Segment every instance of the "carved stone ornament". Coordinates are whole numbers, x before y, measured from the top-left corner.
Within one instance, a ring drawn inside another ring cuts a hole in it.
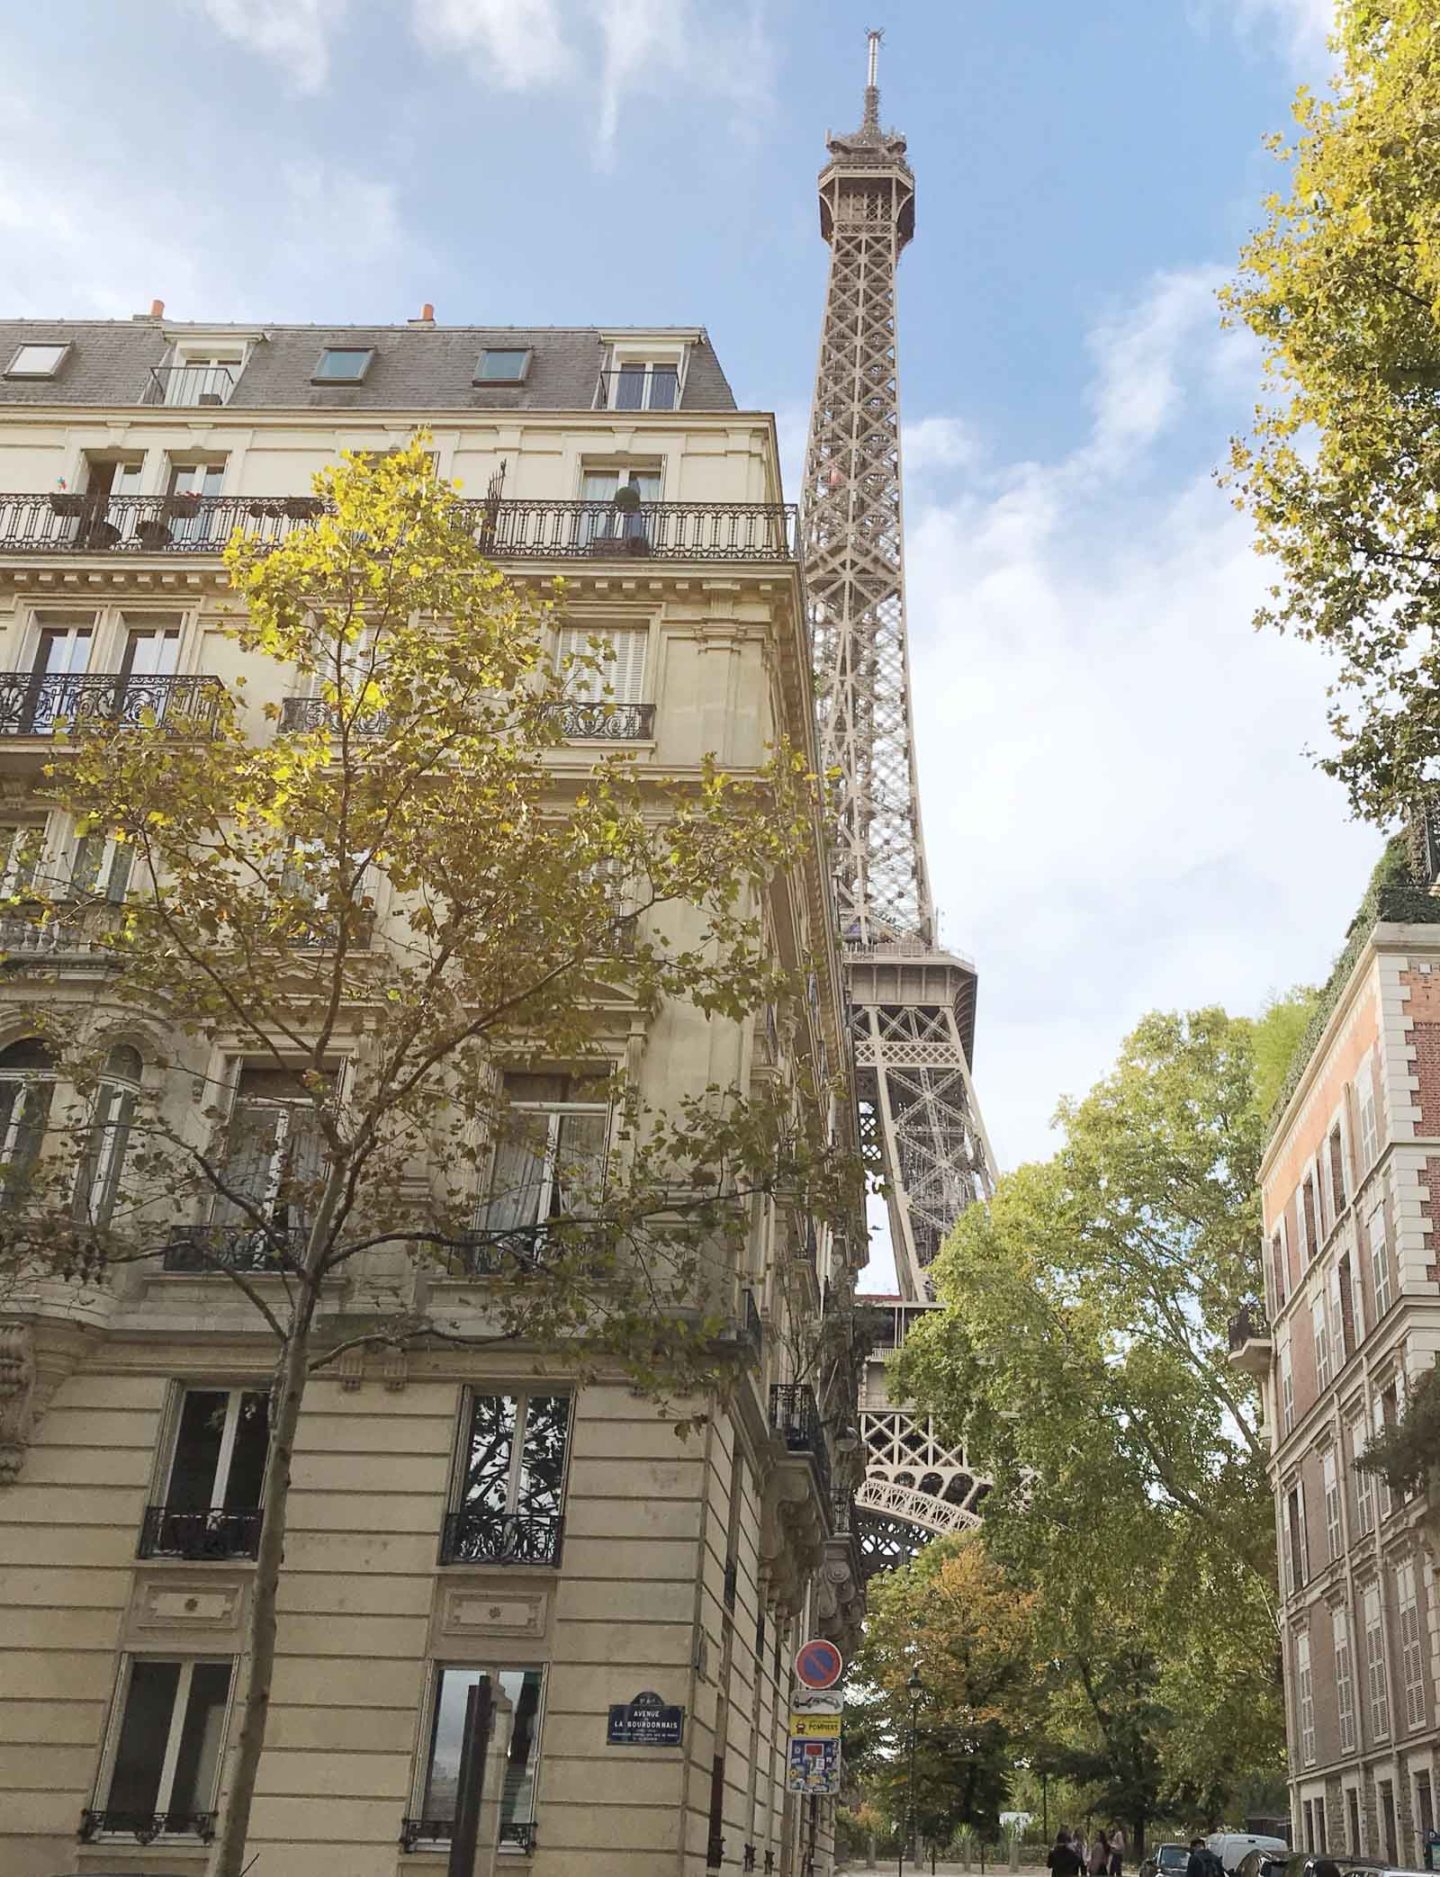
[[[0,1324],[0,1483],[8,1483],[18,1476],[30,1441],[34,1414],[36,1373],[33,1326],[28,1323]]]

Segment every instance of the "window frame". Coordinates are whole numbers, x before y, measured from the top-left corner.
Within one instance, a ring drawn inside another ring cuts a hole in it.
[[[1319,1287],[1311,1296],[1311,1323],[1316,1375],[1317,1394],[1328,1389],[1333,1374],[1332,1351],[1329,1316],[1328,1274],[1323,1274]]]
[[[1333,1669],[1337,1698],[1338,1738],[1342,1754],[1355,1752],[1358,1742],[1354,1673],[1354,1651],[1348,1608],[1343,1602],[1331,1607]]]
[[[1377,1519],[1377,1506],[1372,1475],[1356,1463],[1368,1443],[1368,1420],[1363,1406],[1348,1422],[1351,1451],[1351,1470],[1355,1483],[1356,1522],[1361,1535],[1369,1535],[1375,1530]]]
[[[560,1157],[560,1126],[566,1116],[599,1115],[604,1118],[603,1141],[599,1157],[601,1185],[607,1176],[612,1140],[614,1105],[613,1098],[602,1103],[561,1101],[508,1101],[490,1143],[484,1183],[477,1197],[473,1229],[477,1232],[539,1232],[558,1216],[553,1209]],[[489,1219],[490,1208],[496,1201],[495,1182],[504,1141],[505,1125],[513,1115],[543,1114],[549,1117],[546,1144],[533,1221],[508,1226],[492,1224]],[[554,1072],[568,1081],[593,1079],[570,1076],[564,1070]]]
[[[422,1697],[413,1776],[409,1791],[410,1821],[417,1827],[406,1848],[448,1844],[452,1833],[426,1835],[425,1825],[448,1824],[453,1829],[453,1812],[448,1820],[427,1810],[446,1673],[487,1677],[494,1688],[506,1674],[522,1677],[532,1674],[538,1677],[538,1695],[524,1778],[528,1774],[528,1818],[504,1817],[504,1777],[501,1782],[498,1850],[506,1854],[509,1849],[504,1836],[506,1824],[532,1834],[537,1821],[544,1726],[548,1701],[551,1663],[544,1661],[518,1663],[489,1660],[467,1662],[437,1658],[429,1660]],[[510,1846],[522,1842],[512,1836]]]
[[[18,341],[2,376],[19,381],[42,382],[55,379],[65,366],[73,346],[73,341]],[[44,370],[27,369],[19,362],[25,353],[42,351],[57,353],[53,364]]]
[[[1308,1627],[1295,1631],[1296,1708],[1297,1736],[1302,1764],[1310,1766],[1316,1763],[1316,1734],[1313,1677],[1309,1633]]]
[[[563,1521],[567,1505],[575,1423],[576,1393],[573,1388],[557,1386],[540,1378],[511,1384],[486,1382],[467,1385],[462,1398],[453,1480],[448,1497],[449,1510],[459,1512],[466,1508],[464,1493],[473,1446],[476,1403],[482,1399],[515,1400],[516,1411],[506,1475],[504,1506],[492,1509],[504,1515],[526,1515],[530,1510],[520,1501],[530,1401],[563,1399],[567,1403],[562,1461],[556,1517]]]
[[[237,1681],[235,1656],[203,1651],[190,1655],[140,1649],[123,1653],[116,1678],[100,1761],[93,1789],[94,1811],[102,1816],[109,1811],[116,1766],[135,1667],[143,1661],[177,1665],[179,1672],[158,1776],[154,1817],[165,1818],[170,1814],[176,1767],[195,1668],[202,1666],[226,1666],[228,1682],[218,1741],[209,1806],[192,1815],[197,1818],[216,1816],[235,1705]],[[93,1835],[106,1839],[134,1838],[134,1829],[110,1829],[101,1825]],[[191,1840],[196,1833],[161,1831],[158,1841]]]
[[[1322,1491],[1327,1542],[1328,1562],[1333,1563],[1339,1559],[1344,1550],[1339,1462],[1334,1446],[1328,1446],[1321,1455]]]
[[[1392,1723],[1384,1624],[1383,1597],[1378,1579],[1372,1579],[1361,1590],[1363,1644],[1368,1714],[1372,1742],[1390,1740]]]
[[[0,821],[0,901],[22,901],[30,897],[44,874],[47,855],[48,817],[28,818],[21,811]]]
[[[1375,1319],[1377,1326],[1387,1313],[1393,1301],[1390,1283],[1388,1230],[1382,1193],[1367,1211],[1364,1223],[1368,1260],[1370,1267],[1371,1291],[1375,1306]],[[1377,1218],[1379,1223],[1378,1235],[1374,1228]]]
[[[481,388],[501,387],[526,383],[533,358],[533,348],[514,346],[487,346],[481,348],[473,371],[472,384]],[[488,375],[485,370],[486,361],[493,356],[519,357],[520,369],[514,374],[495,376]]]
[[[1397,1631],[1400,1647],[1402,1688],[1406,1732],[1414,1732],[1426,1725],[1425,1627],[1422,1621],[1420,1598],[1421,1586],[1414,1558],[1397,1561],[1393,1570],[1396,1603]]]
[[[196,1510],[224,1511],[245,1396],[266,1396],[268,1391],[254,1382],[203,1381],[183,1379],[175,1381],[169,1405],[167,1433],[159,1450],[160,1462],[153,1479],[154,1503],[169,1506],[186,1399],[192,1394],[223,1394],[226,1398],[225,1420],[207,1507]],[[266,1458],[258,1507],[233,1509],[262,1510],[264,1506],[271,1452],[271,1445],[267,1412]]]
[[[71,1210],[77,1220],[104,1228],[108,1225],[121,1190],[132,1125],[143,1083],[145,1060],[132,1045],[118,1045],[109,1052],[87,1123],[85,1152],[77,1167]],[[114,1066],[115,1058],[122,1048],[134,1050],[141,1067],[133,1079]],[[108,1104],[108,1112],[102,1113],[102,1104]]]
[[[9,1164],[27,1126],[36,1126],[33,1150],[18,1167],[22,1186],[30,1180],[44,1155],[51,1113],[58,1084],[60,1064],[51,1050],[48,1065],[34,1064],[16,1068],[5,1068],[4,1057],[13,1048],[29,1043],[47,1049],[41,1037],[18,1036],[0,1052],[0,1085],[17,1087],[21,1093],[0,1125],[0,1208],[8,1203],[4,1170]],[[37,1090],[42,1090],[38,1123],[27,1122],[27,1111]]]
[[[1280,1348],[1277,1362],[1280,1398],[1281,1434],[1287,1434],[1292,1431],[1295,1423],[1295,1404],[1293,1366],[1288,1343]]]
[[[322,386],[351,386],[364,383],[376,357],[376,348],[372,346],[342,345],[325,345],[321,350],[310,376],[310,383]],[[358,371],[342,374],[325,371],[326,359],[342,354],[361,358],[363,362]]]
[[[1357,1072],[1356,1096],[1359,1140],[1359,1165],[1354,1169],[1356,1187],[1362,1183],[1378,1159],[1380,1138],[1378,1100],[1375,1088],[1374,1055],[1373,1050],[1366,1054]]]

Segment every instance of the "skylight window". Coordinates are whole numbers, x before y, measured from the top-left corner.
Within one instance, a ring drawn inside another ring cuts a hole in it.
[[[359,383],[365,378],[374,355],[373,348],[327,348],[322,351],[311,382],[326,383]]]
[[[474,375],[474,382],[495,384],[520,383],[526,378],[531,355],[528,348],[487,348],[481,352]]]
[[[68,343],[32,343],[19,345],[5,371],[5,377],[39,379],[52,378],[57,374],[69,349]]]

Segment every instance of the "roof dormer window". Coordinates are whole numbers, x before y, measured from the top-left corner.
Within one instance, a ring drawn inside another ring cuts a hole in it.
[[[374,348],[327,347],[322,352],[312,375],[312,382],[322,384],[357,384],[365,379],[374,356]]]
[[[611,344],[607,368],[601,371],[594,408],[618,411],[670,411],[679,408],[683,395],[688,345],[639,338]]]
[[[57,375],[70,348],[68,342],[56,343],[31,343],[19,345],[11,358],[4,375],[14,379],[51,379]]]
[[[497,385],[523,382],[527,376],[531,355],[529,348],[486,348],[480,354],[474,374],[475,384]]]

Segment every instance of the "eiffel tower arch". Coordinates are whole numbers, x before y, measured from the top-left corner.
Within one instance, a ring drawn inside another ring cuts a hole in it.
[[[828,160],[819,177],[820,226],[831,257],[802,489],[803,524],[821,763],[835,778],[831,807],[837,913],[844,952],[858,1099],[884,1160],[890,1233],[900,1290],[890,1317],[892,1346],[934,1297],[927,1272],[956,1217],[993,1191],[993,1159],[971,1078],[977,978],[973,964],[939,945],[922,832],[906,625],[896,287],[897,261],[914,233],[915,187],[903,137],[880,127],[877,33],[871,32],[862,124],[855,134],[827,137]],[[932,1423],[885,1395],[883,1365],[871,1362],[860,1411],[868,1468],[856,1502],[867,1571],[895,1565],[935,1535],[975,1525],[987,1484],[936,1437]]]

